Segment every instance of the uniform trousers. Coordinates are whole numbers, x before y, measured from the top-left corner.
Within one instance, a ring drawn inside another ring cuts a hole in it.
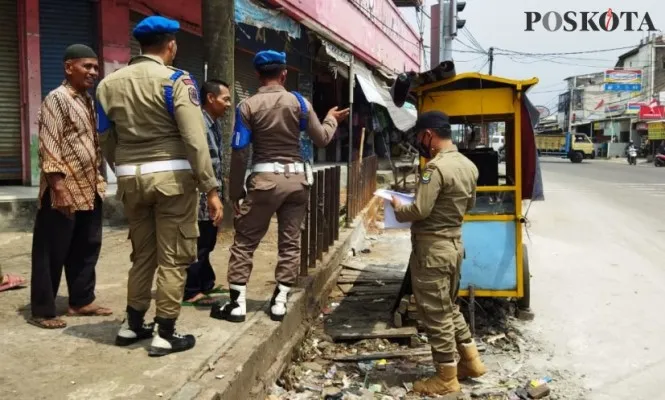
[[[421,320],[429,336],[434,361],[440,363],[446,363],[454,361],[454,355],[457,344],[469,341],[472,337],[467,324],[456,303],[458,292],[464,251],[461,239],[449,239],[431,236],[418,236],[412,235],[412,251],[409,263],[413,290]]]
[[[200,293],[204,293],[213,289],[215,284],[216,276],[210,261],[210,255],[214,249],[217,241],[218,227],[213,225],[213,221],[207,220],[200,220],[198,224],[200,235],[197,242],[197,253],[198,257],[197,261],[190,265],[187,271],[187,278],[185,288],[184,299],[190,299]]]
[[[95,299],[94,291],[96,282],[95,268],[99,257],[102,243],[102,199],[96,195],[93,211],[77,211],[70,217],[51,207],[50,190],[47,190],[41,200],[41,206],[37,213],[34,229],[32,248],[31,305],[32,316],[38,318],[52,318],[56,317],[55,301],[60,284],[63,269],[64,268],[69,295],[69,306],[75,308],[79,308],[93,303]]]
[[[130,257],[132,264],[128,278],[128,306],[138,311],[147,311],[150,305],[153,279],[156,273],[156,317],[173,320],[179,316],[184,289],[187,267],[197,259],[196,247],[199,234],[197,222],[199,195],[196,190],[197,184],[192,171],[171,171],[132,176],[118,177],[118,197],[123,202],[125,213],[129,223],[129,236],[132,246],[132,253]]]
[[[301,250],[301,226],[306,212],[309,193],[309,187],[303,174],[295,174],[253,173],[247,178],[247,194],[234,220],[235,233],[234,242],[230,249],[230,257],[228,269],[228,282],[232,284],[245,285],[249,279],[253,266],[253,255],[261,240],[269,228],[272,216],[276,213],[278,224],[278,260],[275,273],[276,281],[288,286],[295,284],[300,266]]]

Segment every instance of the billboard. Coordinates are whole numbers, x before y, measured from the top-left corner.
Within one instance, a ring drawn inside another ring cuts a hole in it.
[[[604,78],[604,91],[621,92],[637,92],[642,90],[642,70],[616,70],[606,70]]]
[[[626,109],[625,114],[631,115],[635,115],[639,114],[641,104],[639,103],[629,103],[626,105]]]

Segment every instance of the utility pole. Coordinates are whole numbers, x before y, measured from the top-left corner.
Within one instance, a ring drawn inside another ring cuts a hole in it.
[[[568,117],[569,122],[568,129],[569,133],[572,133],[573,111],[573,107],[574,95],[577,84],[577,78],[575,75],[573,78],[573,83],[570,91],[569,118]]]
[[[452,38],[450,35],[450,14],[449,16],[450,8],[450,1],[446,0],[439,0],[439,44],[440,42],[439,51],[439,62],[448,61],[452,61]]]
[[[235,98],[234,75],[235,23],[234,17],[235,5],[234,0],[202,0],[202,7],[201,12],[202,18],[203,42],[205,51],[206,73],[206,78],[220,79],[232,85],[232,109],[227,112],[222,124],[223,128],[222,138],[223,144],[223,151],[222,168],[224,177],[225,193],[225,202],[228,206],[228,185],[230,168],[231,150],[230,146],[234,121]],[[231,222],[232,212],[225,212],[225,223]],[[226,209],[231,210],[230,206]]]
[[[493,71],[494,52],[494,48],[490,46],[489,51],[489,75],[492,75]]]
[[[354,68],[355,58],[353,54],[351,54],[349,60],[349,104],[348,129],[349,133],[348,140],[348,151],[347,174],[347,185],[346,208],[346,215],[345,220],[347,228],[351,227],[353,221],[350,212],[351,200],[349,195],[352,182],[351,176],[354,171],[352,167],[353,163],[353,107],[354,99],[355,77],[355,73]]]
[[[647,98],[647,103],[651,103],[654,97],[655,85],[656,55],[655,35],[649,34],[650,40],[650,59],[649,66],[650,70],[649,85],[649,92]]]
[[[452,44],[453,40],[457,35],[457,31],[463,28],[466,22],[466,21],[458,18],[458,13],[464,10],[467,2],[455,0],[439,0],[439,34],[440,42],[439,51],[439,62],[452,61]]]

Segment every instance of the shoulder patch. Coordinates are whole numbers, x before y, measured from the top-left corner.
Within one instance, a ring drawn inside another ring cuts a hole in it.
[[[200,102],[199,95],[197,90],[194,86],[190,86],[188,90],[190,100],[194,105],[199,106],[200,106]]]
[[[426,184],[430,182],[433,171],[433,169],[431,169],[427,168],[423,173],[421,179],[421,183]]]
[[[186,78],[183,78],[182,82],[187,85],[195,86],[195,85],[194,81],[190,78],[188,77],[184,77]]]

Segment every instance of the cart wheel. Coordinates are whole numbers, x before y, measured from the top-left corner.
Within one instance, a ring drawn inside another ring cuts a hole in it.
[[[522,244],[523,250],[523,297],[518,299],[516,303],[517,305],[517,317],[522,320],[533,320],[535,315],[530,308],[530,274],[528,252],[526,245]]]

